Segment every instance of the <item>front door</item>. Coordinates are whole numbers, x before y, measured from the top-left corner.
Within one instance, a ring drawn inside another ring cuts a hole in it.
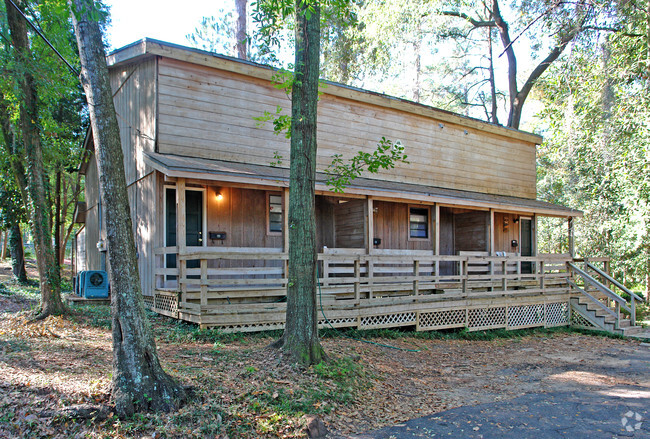
[[[186,190],[186,246],[203,246],[203,191],[191,190]],[[166,188],[165,193],[165,246],[169,247],[177,245],[177,238],[176,229],[177,225],[176,200],[176,189],[172,188]],[[166,268],[177,268],[177,259],[175,254],[168,254],[166,257]],[[200,265],[200,260],[187,260],[187,268],[198,268]],[[177,276],[167,276],[167,280],[175,280]]]
[[[529,218],[520,218],[520,252],[521,256],[533,256],[533,235],[532,220]],[[533,262],[522,262],[522,273],[526,273],[528,274],[533,272]]]

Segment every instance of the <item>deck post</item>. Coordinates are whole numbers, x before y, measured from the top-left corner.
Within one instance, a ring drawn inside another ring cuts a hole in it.
[[[494,209],[490,207],[489,212],[489,238],[488,243],[489,247],[488,250],[488,254],[492,256],[494,255],[495,247],[495,235],[494,230],[495,232],[494,221],[495,216],[494,213]]]
[[[208,305],[207,288],[208,288],[207,283],[208,262],[207,259],[200,259],[201,279],[201,292],[200,303],[202,307]]]
[[[369,255],[373,254],[374,222],[374,209],[372,196],[367,196],[367,214],[366,227],[367,227],[365,239],[366,243],[366,254]],[[369,299],[373,298],[373,263],[372,258],[367,258],[367,264],[366,271],[368,279],[368,285],[369,289],[368,294]]]
[[[355,278],[354,287],[355,303],[359,304],[360,298],[360,261],[358,257],[354,260],[354,276]]]
[[[289,195],[289,188],[284,186],[283,191],[283,252],[288,254],[289,248],[289,230],[288,217]],[[288,259],[284,259],[284,278],[288,279],[289,275],[288,274],[288,263],[289,265]]]
[[[180,257],[186,253],[186,182],[185,178],[178,178],[176,186],[177,210],[176,214],[177,220],[177,232],[178,260],[179,274],[178,283],[181,293],[181,302],[187,302],[187,286],[185,281],[186,275],[186,259]]]
[[[568,220],[568,248],[571,258],[575,257],[574,235],[574,221],[573,217],[569,217]]]
[[[439,257],[440,253],[440,206],[436,202],[435,207],[435,231],[434,254]],[[435,263],[435,277],[439,282],[440,278],[440,274],[439,270],[440,264],[439,258],[436,258]]]
[[[413,293],[416,297],[419,293],[419,281],[420,265],[420,261],[418,260],[414,260],[414,264],[413,271],[414,275],[413,288]]]

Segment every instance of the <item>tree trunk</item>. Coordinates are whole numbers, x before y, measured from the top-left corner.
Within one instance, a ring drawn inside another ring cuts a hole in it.
[[[317,263],[315,207],[315,180],[317,144],[316,140],[320,39],[320,5],[316,2],[307,2],[296,0],[295,63],[295,76],[292,91],[292,113],[290,167],[289,228],[289,258],[289,281],[287,289],[287,305],[285,330],[282,338],[275,343],[275,347],[280,347],[291,356],[292,360],[304,365],[320,363],[325,355],[320,344],[317,327],[317,274],[316,269]],[[309,20],[306,16],[308,6],[313,7]]]
[[[56,171],[55,190],[55,203],[54,226],[54,238],[55,252],[57,263],[57,267],[59,267],[59,272],[60,274],[61,258],[61,190],[61,171],[60,169]]]
[[[237,17],[236,26],[236,44],[235,48],[237,57],[241,59],[247,59],[247,52],[248,42],[246,25],[247,23],[247,14],[246,9],[248,0],[235,0]]]
[[[36,84],[29,69],[31,57],[26,26],[25,22],[9,0],[5,0],[8,21],[12,43],[18,61],[23,67],[23,74],[18,78],[22,94],[22,98],[20,102],[20,120],[23,142],[29,171],[27,175],[29,202],[29,213],[40,280],[41,300],[41,310],[37,318],[42,318],[63,313],[65,309],[60,294],[60,282],[59,269],[52,245],[51,229],[49,220],[46,190],[46,182],[38,121],[38,106]]]
[[[21,283],[26,283],[28,279],[25,267],[24,250],[22,236],[19,224],[17,223],[11,226],[9,239],[10,241],[10,250],[12,262],[12,272],[14,279]]]
[[[168,411],[177,409],[186,398],[185,391],[161,367],[149,323],[146,318],[137,263],[135,244],[126,185],[123,154],[105,57],[103,42],[99,24],[90,17],[96,16],[97,6],[92,0],[72,0],[72,18],[78,44],[82,69],[81,81],[88,100],[98,168],[101,198],[105,206],[106,231],[110,264],[112,328],[113,342],[113,373],[112,390],[118,416],[123,418],[143,410]]]
[[[2,233],[3,238],[2,247],[0,258],[0,259],[4,260],[6,257],[7,250],[8,244],[7,246],[8,235],[8,231],[4,230]]]

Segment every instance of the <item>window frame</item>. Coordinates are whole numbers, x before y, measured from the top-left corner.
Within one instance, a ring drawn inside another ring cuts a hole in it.
[[[285,209],[283,193],[275,191],[267,191],[265,195],[266,201],[266,236],[283,236],[284,230],[284,223]],[[281,231],[272,231],[271,228],[270,214],[271,204],[270,196],[276,196],[280,197],[281,215]]]
[[[410,203],[407,207],[407,225],[408,241],[430,242],[432,229],[431,224],[431,206],[427,205],[411,205]],[[426,222],[426,237],[413,237],[411,234],[411,210],[413,209],[425,210],[427,215]]]

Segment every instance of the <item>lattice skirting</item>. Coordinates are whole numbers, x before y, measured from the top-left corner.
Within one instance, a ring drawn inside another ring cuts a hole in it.
[[[468,329],[473,330],[496,328],[505,327],[506,325],[506,306],[501,307],[483,308],[472,309],[468,310]]]
[[[569,311],[570,307],[568,302],[557,302],[553,303],[546,303],[546,327],[558,326],[565,325],[569,324]]]
[[[178,295],[155,292],[153,296],[143,296],[144,298],[145,306],[151,310],[167,316],[178,318]]]
[[[416,325],[416,312],[402,312],[404,313],[399,313],[380,315],[362,317],[359,326],[360,329],[383,328]]]
[[[419,322],[418,329],[423,330],[440,329],[449,328],[464,327],[466,324],[467,313],[465,309],[455,309],[451,310],[447,310],[426,312],[421,312],[419,315]]]
[[[594,325],[577,312],[572,312],[571,315],[571,326],[576,327],[591,329],[601,329]]]
[[[373,314],[362,316],[329,316],[325,318],[319,313],[318,327],[323,328],[334,327],[339,328],[350,327],[365,329],[416,326],[417,330],[422,331],[466,327],[469,331],[499,328],[516,329],[539,326],[550,327],[570,324],[577,326],[592,327],[588,321],[575,313],[569,313],[569,302],[558,302],[518,304],[501,303],[490,306],[468,308],[453,305],[445,309],[427,309]],[[220,323],[214,320],[209,323],[201,323],[201,317],[196,315],[197,320],[189,320],[200,323],[202,327],[216,327],[225,332],[252,332],[281,329],[285,326],[283,321],[269,321],[257,323],[235,323],[231,320]],[[147,307],[163,315],[179,318],[178,295],[157,291],[154,296],[144,296]],[[375,311],[382,311],[379,307]]]

